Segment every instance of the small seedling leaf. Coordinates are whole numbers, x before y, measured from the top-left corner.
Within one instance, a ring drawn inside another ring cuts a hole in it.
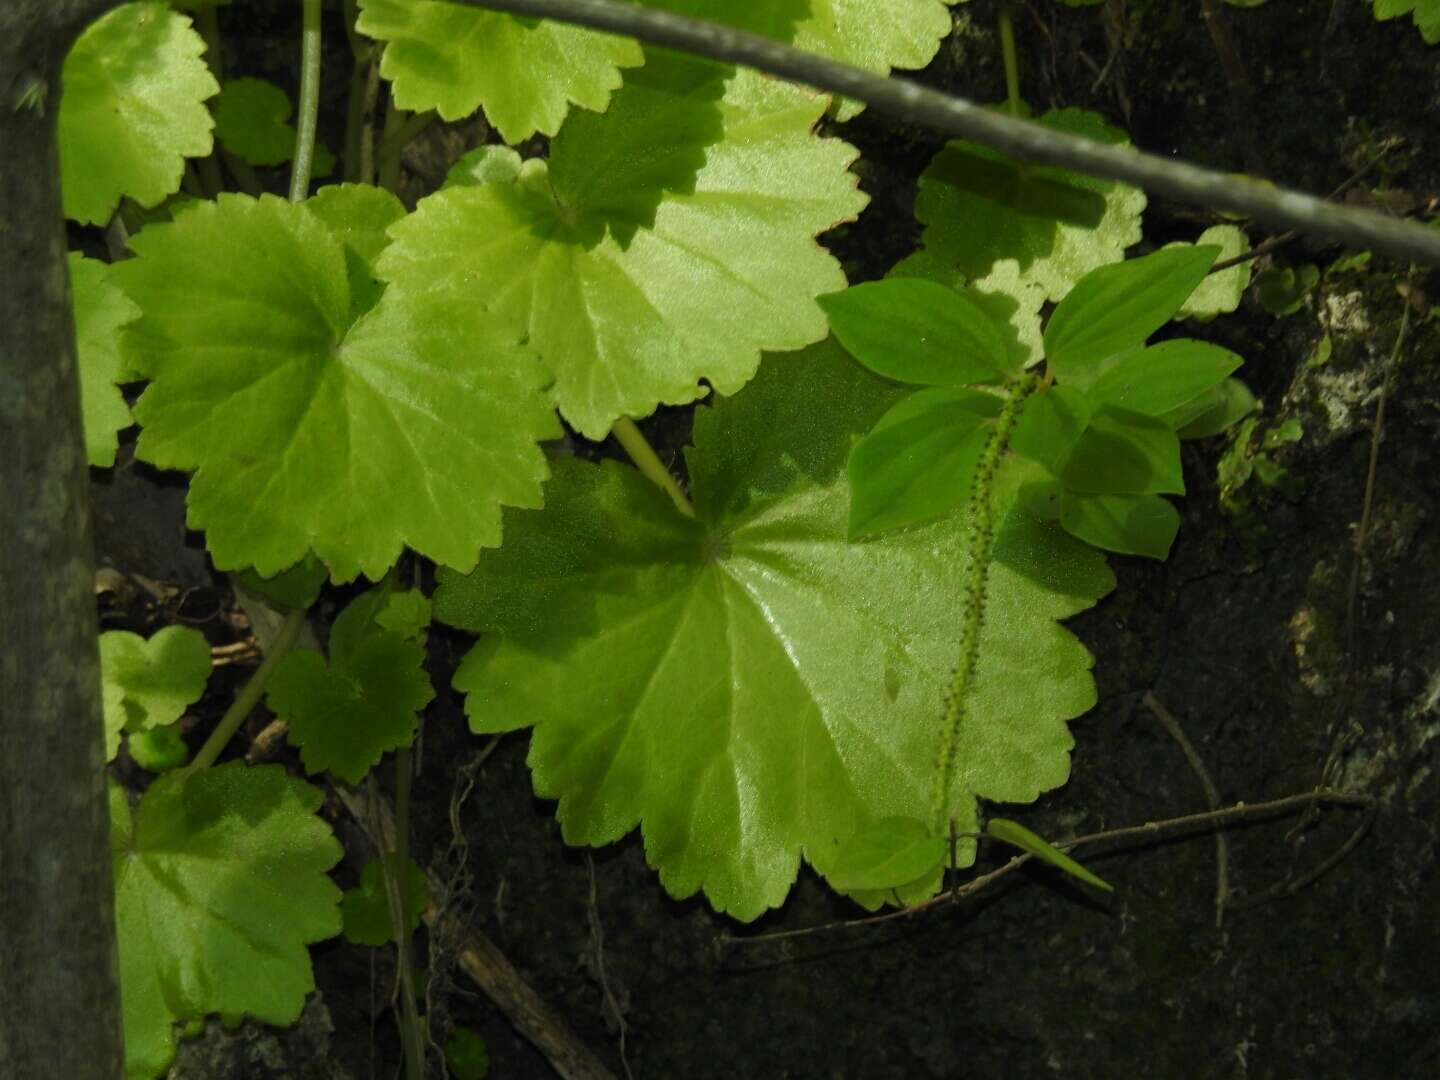
[[[395,942],[396,938],[387,892],[384,864],[381,859],[372,859],[363,869],[359,886],[346,890],[341,902],[344,937],[353,943],[368,946],[379,946]],[[424,870],[411,858],[405,866],[403,903],[406,933],[413,933],[419,925],[422,913],[429,902],[428,882]]]
[[[187,708],[203,695],[212,667],[209,644],[200,632],[190,627],[168,626],[146,639],[128,631],[108,631],[99,635],[107,757],[112,759],[117,750],[121,730],[137,732],[176,722]]]
[[[289,721],[289,742],[300,747],[302,761],[309,773],[326,770],[350,783],[359,783],[385,752],[410,744],[417,730],[417,713],[435,694],[423,667],[425,656],[422,646],[395,632],[378,627],[373,620],[380,602],[375,598],[383,590],[374,590],[356,599],[337,620],[331,634],[329,663],[315,650],[297,650],[283,659],[270,680],[266,702],[279,718]]]
[[[1026,827],[1009,819],[992,818],[987,821],[986,834],[996,839],[1015,847],[1049,863],[1068,874],[1093,886],[1108,892],[1115,891],[1112,886]]]

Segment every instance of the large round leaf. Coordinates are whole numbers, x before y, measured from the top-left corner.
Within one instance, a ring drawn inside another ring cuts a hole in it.
[[[571,103],[602,111],[621,82],[620,68],[640,65],[643,56],[635,41],[556,22],[530,20],[473,7],[425,0],[360,0],[358,31],[386,43],[380,70],[391,82],[396,104],[416,112],[435,108],[445,120],[458,120],[483,107],[488,119],[508,142],[519,142],[538,131],[552,136],[559,128]]]
[[[179,189],[185,159],[211,152],[213,122],[204,101],[220,90],[203,59],[204,41],[191,27],[191,20],[170,10],[163,2],[124,4],[90,25],[74,45],[64,64],[59,136],[65,215],[86,224],[104,224],[125,195],[150,208]]]
[[[840,267],[814,240],[817,233],[857,214],[865,202],[848,167],[855,151],[844,143],[812,135],[826,100],[744,70],[729,79],[721,99],[671,96],[661,124],[649,106],[667,99],[666,86],[696,84],[696,70],[711,78],[717,69],[689,61],[652,61],[632,76],[604,116],[577,115],[553,141],[554,166],[532,159],[514,182],[450,187],[423,201],[415,213],[395,226],[378,268],[393,290],[444,297],[467,310],[481,306],[517,340],[526,340],[555,375],[555,395],[565,418],[589,438],[602,438],[618,416],[645,416],[660,403],[686,403],[704,394],[701,378],[722,394],[736,391],[755,373],[762,349],[798,349],[824,335],[826,322],[814,298],[845,286]],[[641,154],[647,165],[592,174],[568,164],[597,156],[626,160]],[[717,120],[723,136],[696,155],[694,131]]]
[[[354,192],[320,200],[320,213],[270,197],[222,196],[218,203],[199,205],[172,224],[150,226],[131,241],[139,257],[118,265],[115,272],[144,315],[128,328],[127,357],[152,381],[135,410],[143,430],[137,453],[160,467],[192,469],[189,524],[207,532],[207,545],[220,568],[254,567],[268,577],[314,550],[339,580],[383,574],[407,543],[431,558],[461,567],[472,566],[479,546],[499,544],[499,504],[539,506],[546,466],[536,441],[559,433],[543,387],[545,374],[522,347],[497,335],[478,309],[422,293],[379,300],[363,256],[377,247],[375,198]],[[354,228],[340,228],[349,202]]]
[[[774,357],[746,391],[698,413],[690,468],[697,519],[682,517],[660,491],[627,467],[568,459],[557,465],[544,512],[507,516],[508,543],[467,577],[445,573],[436,600],[437,617],[469,629],[492,631],[465,660],[456,679],[477,732],[536,725],[530,758],[537,794],[557,799],[566,840],[593,845],[613,841],[643,822],[648,858],[677,897],[703,889],[715,906],[745,920],[784,900],[803,855],[824,873],[844,840],[876,819],[927,816],[946,688],[955,662],[964,592],[967,523],[959,517],[864,543],[847,542],[849,446],[896,401],[896,391],[825,344],[794,357]],[[1094,704],[1089,653],[1055,621],[1083,609],[1112,586],[1101,555],[1020,509],[1016,489],[1039,469],[1010,457],[994,483],[997,536],[980,657],[950,794],[952,817],[974,824],[976,797],[1026,801],[1066,780],[1071,739],[1065,722]]]

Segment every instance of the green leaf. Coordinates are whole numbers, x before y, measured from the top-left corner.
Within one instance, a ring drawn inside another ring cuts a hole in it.
[[[499,504],[539,506],[546,465],[536,442],[560,433],[542,388],[545,375],[527,351],[497,329],[476,305],[454,305],[450,296],[419,293],[385,298],[361,315],[355,302],[369,278],[360,253],[375,247],[376,218],[389,196],[366,196],[351,188],[317,199],[318,212],[274,198],[229,195],[186,212],[172,224],[152,225],[131,240],[138,256],[112,269],[144,315],[127,329],[126,356],[152,380],[135,411],[144,428],[136,452],[162,468],[190,469],[189,524],[207,532],[207,544],[220,570],[252,566],[265,577],[286,569],[313,549],[338,581],[383,574],[407,543],[430,558],[462,568],[472,566],[479,546],[499,543]],[[366,206],[342,244],[327,208],[329,198]]]
[[[246,590],[259,594],[274,606],[294,610],[305,610],[313,605],[328,578],[328,570],[311,554],[307,554],[300,562],[276,575],[263,578],[252,570],[239,571],[236,575],[237,583]]]
[[[516,183],[447,188],[427,199],[392,231],[394,239],[378,265],[392,292],[419,293],[470,311],[488,308],[487,321],[505,327],[510,340],[525,340],[555,375],[554,395],[566,419],[588,438],[601,439],[618,417],[647,415],[660,403],[683,404],[703,395],[702,378],[719,394],[735,393],[755,372],[762,349],[797,349],[824,336],[827,323],[813,297],[845,286],[839,266],[813,240],[818,233],[857,214],[865,201],[847,167],[855,151],[839,141],[816,138],[810,131],[824,109],[824,99],[743,70],[730,79],[718,106],[702,101],[697,109],[719,108],[725,136],[707,148],[691,194],[661,191],[652,227],[639,229],[626,247],[596,227],[616,221],[611,210],[629,196],[605,194],[602,175],[583,189],[594,214],[561,202],[545,161],[527,161]],[[563,129],[551,145],[557,160],[568,159],[571,133],[587,148],[608,139],[613,154],[642,153],[657,139],[686,140],[686,131],[658,131],[625,101],[627,93],[649,93],[643,82],[646,65],[616,97],[609,113]]]
[[[165,1071],[174,1055],[173,1024],[215,1013],[246,1015],[277,1026],[293,1024],[314,984],[306,945],[335,935],[340,928],[339,891],[325,874],[343,853],[326,825],[315,816],[323,798],[318,789],[290,777],[278,766],[247,767],[233,762],[196,774],[172,773],[159,777],[144,794],[132,819],[123,790],[111,784],[111,836],[127,1071],[133,1076],[155,1076]]]
[[[117,447],[117,432],[133,423],[129,408],[116,384],[124,380],[125,368],[119,349],[119,330],[139,317],[140,311],[110,279],[108,265],[71,251],[68,258],[81,389],[81,398],[87,458],[91,466],[108,467],[113,466]]]
[[[519,154],[508,146],[489,144],[477,148],[463,155],[448,172],[442,187],[465,186],[479,186],[491,183],[508,184],[514,183],[519,177],[523,162]]]
[[[832,887],[843,892],[858,890],[885,890],[903,885],[932,873],[945,859],[947,843],[946,838],[931,835],[924,823],[914,818],[893,817],[882,819],[859,831],[839,847],[827,878]]]
[[[344,937],[352,943],[367,946],[380,946],[396,941],[387,894],[383,860],[373,859],[362,870],[360,886],[345,891],[341,903]],[[403,905],[407,933],[413,933],[419,925],[422,913],[429,901],[428,881],[424,872],[413,859],[408,859],[405,867]]]
[[[1164,421],[1112,405],[1099,405],[1092,415],[1086,428],[1060,463],[1056,475],[1070,491],[1097,494],[1184,494],[1184,487],[1178,439],[1171,427]]]
[[[1104,361],[1139,345],[1172,318],[1206,274],[1220,249],[1214,246],[1184,246],[1160,250],[1147,256],[1093,270],[1076,284],[1051,316],[1044,333],[1045,357],[1059,381],[1086,390],[1104,369]]]
[[[1164,417],[1175,429],[1181,439],[1201,438],[1219,434],[1251,412],[1256,406],[1256,398],[1240,380],[1231,378],[1226,380],[1207,393]]]
[[[172,725],[130,734],[127,739],[127,747],[131,757],[143,768],[156,773],[169,771],[184,765],[189,758],[189,749],[179,732]]]
[[[852,493],[847,535],[852,539],[925,521],[963,506],[969,498],[977,462],[991,431],[987,421],[999,413],[1000,399],[980,391],[944,387],[914,393],[891,408],[869,434],[856,443],[849,456],[848,471]]]
[[[915,277],[936,282],[954,290],[962,292],[988,314],[1004,339],[1006,351],[1005,372],[1016,376],[1042,358],[1040,311],[1045,303],[1044,292],[1032,285],[1022,283],[1016,261],[1001,261],[986,277],[984,287],[966,286],[964,276],[936,256],[933,249],[922,249],[893,266],[888,276],[903,278]]]
[[[1018,848],[1058,868],[1077,879],[1108,892],[1114,892],[1113,887],[1073,859],[1027,828],[1012,820],[1001,818],[990,818],[985,831],[988,835]]]
[[[375,185],[346,183],[322,187],[302,205],[327,227],[334,239],[343,245],[346,271],[350,289],[349,320],[352,324],[377,304],[384,287],[376,278],[374,265],[389,242],[388,228],[406,215],[405,207],[395,195]]]
[[[374,627],[375,604],[362,595],[337,620],[330,640],[330,662],[314,650],[297,650],[284,658],[271,676],[266,702],[278,717],[289,722],[289,742],[301,748],[301,759],[308,773],[326,770],[352,784],[358,784],[387,751],[411,744],[417,728],[417,714],[435,695],[423,667],[425,656],[422,646],[395,632]]]
[[[124,195],[145,206],[154,206],[179,188],[186,158],[210,154],[212,118],[203,101],[220,90],[203,59],[204,42],[191,27],[191,20],[170,10],[163,2],[124,4],[89,25],[72,48],[63,65],[59,136],[65,215],[86,224],[105,224]]]
[[[393,592],[387,597],[384,607],[375,614],[375,621],[378,626],[408,640],[421,640],[432,619],[432,606],[430,600],[417,590]]]
[[[817,53],[885,75],[893,68],[920,69],[932,60],[941,41],[951,33],[952,25],[947,7],[958,0],[738,0],[643,0],[649,6],[727,24],[768,36],[807,52]],[[848,120],[861,111],[863,104],[846,99],[838,104],[837,119]]]
[[[895,278],[857,285],[817,299],[829,318],[831,329],[850,354],[877,374],[903,382],[934,386],[950,386],[994,381],[1007,364],[1006,346],[1000,331],[986,311],[964,294],[929,281],[911,278]]]
[[[240,78],[226,81],[212,107],[215,120],[215,134],[230,151],[255,166],[274,166],[290,160],[294,150],[296,131],[288,122],[293,109],[289,96],[282,88],[266,80],[255,78]]]
[[[1129,353],[1099,375],[1087,390],[1088,397],[1098,403],[1109,403],[1151,416],[1163,417],[1199,398],[1221,383],[1244,362],[1239,356],[1218,346],[1191,339],[1173,339]]]
[[[488,1074],[490,1064],[485,1042],[479,1034],[471,1028],[457,1027],[452,1033],[445,1046],[445,1063],[456,1080],[484,1080]]]
[[[1035,292],[1021,304],[1033,311],[1043,300],[1059,301],[1089,270],[1121,260],[1125,249],[1140,239],[1140,217],[1147,200],[1139,189],[1049,166],[1021,164],[980,145],[957,140],[941,151],[920,178],[914,214],[925,226],[922,242],[933,263],[947,266],[975,288],[990,292],[996,272],[1011,277],[1003,289],[1019,299]],[[1119,146],[1128,142],[1125,132],[1109,125],[1095,113],[1066,108],[1045,114],[1036,121],[1045,127]]]
[[[101,664],[107,760],[114,758],[122,729],[137,732],[173,723],[204,693],[212,668],[210,648],[202,633],[189,627],[166,626],[147,640],[129,631],[108,631],[100,635],[99,644]]]
[[[1314,264],[1306,263],[1296,267],[1272,267],[1255,276],[1257,298],[1266,310],[1277,317],[1284,317],[1295,313],[1303,307],[1307,296],[1314,290],[1319,280],[1319,270]]]
[[[1208,322],[1218,314],[1236,311],[1251,278],[1251,261],[1245,261],[1217,273],[1210,273],[1206,277],[1179,309],[1178,317],[1193,318],[1200,322]],[[1244,232],[1235,225],[1217,225],[1206,229],[1197,240],[1198,245],[1217,245],[1220,249],[1216,262],[1224,262],[1250,251],[1250,244]],[[1180,246],[1172,244],[1165,247]]]
[[[487,118],[507,143],[517,143],[537,132],[555,135],[571,104],[602,112],[621,83],[621,68],[634,68],[643,62],[641,48],[632,40],[555,22],[535,20],[430,0],[360,0],[359,32],[385,43],[380,72],[392,83],[393,98],[400,107],[419,113],[434,108],[445,121],[460,120],[483,107]]]
[[[1067,532],[1101,549],[1124,554],[1147,556],[1159,560],[1166,560],[1180,523],[1179,513],[1170,502],[1155,495],[1089,495],[1064,492],[1060,499],[1060,522]]]
[[[653,229],[658,207],[666,193],[694,195],[698,173],[707,160],[706,148],[724,137],[724,118],[718,104],[734,68],[673,54],[648,52],[645,67],[628,75],[623,93],[617,94],[606,114],[578,113],[569,119],[553,146],[548,171],[562,229],[584,246],[590,247],[608,231],[622,250],[628,248],[639,228]]]
[[[1408,13],[1412,13],[1412,19],[1427,44],[1433,45],[1440,42],[1440,0],[1374,0],[1374,16],[1376,20],[1386,20]]]
[[[861,544],[847,543],[849,449],[898,399],[897,391],[828,344],[768,361],[746,392],[697,411],[694,448],[687,454],[696,518],[683,517],[657,487],[617,462],[558,461],[543,513],[508,513],[506,547],[486,555],[469,577],[441,571],[435,612],[446,623],[487,633],[455,675],[475,731],[494,732],[534,724],[530,760],[537,795],[559,799],[558,816],[568,843],[603,845],[643,823],[648,858],[674,896],[703,891],[717,908],[746,920],[783,901],[803,857],[828,875],[840,843],[874,821],[890,817],[927,818],[945,688],[956,658],[956,613],[964,602],[966,522],[958,517]],[[948,816],[973,822],[976,799],[1029,800],[1066,779],[1071,741],[1065,722],[1094,704],[1089,653],[1055,621],[1085,609],[1114,584],[1101,555],[1019,509],[1016,492],[1040,471],[1012,456],[1001,465],[992,487],[996,555],[970,712],[960,734]],[[962,843],[957,858],[968,866],[974,843]]]
[[[1033,395],[1025,402],[1010,439],[1009,449],[1042,465],[1047,471],[1058,476],[1090,422],[1096,407],[1087,395],[1065,386],[1053,385],[1042,392]]]

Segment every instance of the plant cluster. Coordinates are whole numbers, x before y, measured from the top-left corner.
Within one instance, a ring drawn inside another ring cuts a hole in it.
[[[215,0],[128,3],[91,27],[68,57],[60,121],[66,214],[126,234],[130,257],[111,264],[71,255],[90,463],[112,465],[117,431],[138,422],[140,460],[190,474],[189,515],[214,560],[290,614],[257,677],[191,761],[172,725],[204,690],[209,656],[195,631],[104,635],[106,746],[161,774],[138,799],[110,784],[129,1073],[156,1076],[173,1057],[175,1028],[213,1013],[290,1023],[312,984],[306,945],[341,932],[374,945],[414,929],[425,876],[402,859],[379,860],[344,898],[327,876],[341,849],[317,813],[320,791],[275,765],[213,764],[247,712],[264,696],[310,773],[359,784],[388,753],[409,747],[434,689],[422,663],[431,618],[482,635],[453,679],[477,734],[530,728],[534,791],[554,801],[567,843],[602,845],[639,828],[664,888],[748,921],[785,900],[803,861],[866,908],[922,901],[972,861],[983,832],[1086,873],[1018,825],[982,816],[981,802],[1029,802],[1068,778],[1071,721],[1095,703],[1090,654],[1061,624],[1114,587],[1105,552],[1165,559],[1179,525],[1180,439],[1218,434],[1253,409],[1233,353],[1164,328],[1234,309],[1249,279],[1245,264],[1209,273],[1248,245],[1231,224],[1133,259],[1146,198],[1138,190],[952,142],[925,170],[915,208],[924,245],[882,280],[852,286],[816,237],[863,212],[850,145],[816,128],[860,109],[756,74],[580,29],[430,0],[346,2],[358,86],[377,61],[390,107],[378,141],[357,93],[343,152],[328,159],[282,89],[254,78],[217,78]],[[737,25],[876,70],[923,67],[951,28],[950,0],[653,0],[652,5]],[[427,123],[479,114],[493,133],[411,210],[394,192],[399,146]],[[661,406],[697,403],[684,485],[666,473],[633,423]],[[290,648],[323,586],[374,581],[334,622],[325,651]],[[590,441],[615,433],[639,467],[552,453],[563,424]],[[1126,135],[1091,113],[1065,108],[1038,122],[1119,145]],[[434,597],[400,587],[396,566],[406,549],[438,565]],[[263,192],[262,172],[292,160],[293,199]],[[310,193],[311,162],[344,178]],[[119,386],[144,382],[132,415]]]

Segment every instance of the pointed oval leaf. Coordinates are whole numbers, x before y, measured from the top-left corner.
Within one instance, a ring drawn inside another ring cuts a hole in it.
[[[1178,440],[1172,428],[1164,421],[1110,405],[1102,405],[1094,412],[1086,429],[1065,456],[1056,474],[1070,491],[1098,494],[1184,494],[1184,486]]]
[[[1256,406],[1257,402],[1252,392],[1238,379],[1231,378],[1226,380],[1206,394],[1166,415],[1164,419],[1176,428],[1178,436],[1183,439],[1202,438],[1219,434],[1249,414]]]
[[[535,725],[530,760],[537,794],[559,800],[558,817],[571,844],[607,844],[643,822],[647,857],[677,897],[703,889],[714,906],[746,920],[783,901],[803,856],[827,875],[836,845],[869,822],[889,817],[927,818],[940,712],[955,654],[955,613],[963,603],[967,521],[948,520],[858,544],[846,543],[848,448],[897,400],[895,388],[851,362],[835,345],[769,360],[746,392],[699,411],[689,465],[697,519],[680,516],[661,491],[628,467],[558,461],[544,512],[508,515],[508,543],[465,577],[442,571],[437,617],[487,633],[456,674],[475,731]],[[1023,802],[1066,779],[1071,741],[1065,722],[1095,702],[1087,652],[1056,620],[1089,606],[1113,584],[1101,554],[1020,509],[1016,492],[1040,470],[1013,456],[1000,465],[992,490],[996,554],[971,710],[959,738],[949,816],[971,822],[977,797]],[[962,843],[956,856],[968,866],[974,845]]]
[[[1087,395],[1064,386],[1055,385],[1030,397],[1023,405],[1010,439],[1009,449],[1041,465],[1050,472],[1058,476],[1090,422],[1096,408]]]
[[[1126,356],[1097,377],[1087,390],[1088,397],[1098,403],[1107,403],[1155,417],[1163,417],[1193,401],[1220,384],[1244,362],[1239,356],[1217,345],[1190,339],[1172,339],[1139,350]]]
[[[922,522],[964,506],[970,496],[976,465],[991,430],[986,421],[999,413],[999,401],[993,396],[964,389],[944,387],[918,392],[897,403],[851,451],[847,465],[852,497],[848,528],[851,539]]]
[[[148,788],[132,816],[119,785],[111,785],[111,841],[127,1071],[134,1077],[163,1074],[174,1054],[173,1024],[214,1014],[249,1015],[276,1026],[294,1023],[314,985],[307,945],[338,934],[340,892],[325,874],[343,854],[329,828],[315,815],[323,800],[319,789],[290,777],[278,766],[247,767],[235,761],[190,776],[182,772],[163,775]]]
[[[886,890],[901,886],[932,873],[945,859],[947,842],[944,837],[932,836],[923,822],[915,818],[889,817],[860,830],[839,846],[826,878],[834,889],[844,892],[859,890]]]
[[[1007,362],[1006,345],[999,329],[985,311],[966,295],[919,278],[895,278],[861,284],[816,299],[828,316],[832,331],[850,354],[875,373],[902,382],[933,386],[952,386],[995,381]]]
[[[1043,336],[1047,363],[1060,381],[1084,390],[1093,382],[1096,365],[1122,351],[1142,345],[1149,336],[1171,319],[1205,276],[1220,250],[1214,245],[1166,248],[1146,256],[1091,271],[1065,296],[1049,320]]]
[[[987,834],[1047,862],[1079,880],[1108,892],[1115,891],[1111,885],[1032,831],[1016,822],[1003,818],[990,818],[985,829]]]
[[[557,22],[530,19],[432,0],[361,0],[357,31],[385,43],[380,72],[391,82],[395,102],[403,108],[417,112],[434,109],[447,121],[463,119],[483,107],[487,118],[508,143],[517,143],[536,133],[555,135],[572,104],[602,112],[622,82],[621,70],[642,64],[642,51],[635,41]]]
[[[1142,555],[1162,561],[1167,558],[1180,524],[1180,514],[1169,501],[1155,495],[1089,495],[1066,492],[1060,495],[1060,524],[1072,535],[1101,549],[1129,555]]]
[[[124,4],[92,23],[75,43],[65,61],[59,123],[59,141],[65,214],[85,224],[105,224],[124,195],[149,208],[179,189],[186,157],[204,156],[212,150],[212,118],[204,102],[220,89],[202,58],[206,46],[187,18],[159,2]]]
[[[137,453],[160,467],[192,469],[188,522],[207,533],[207,543],[219,569],[253,566],[263,576],[273,575],[314,550],[338,581],[383,574],[407,543],[432,559],[461,567],[472,565],[479,546],[499,543],[499,504],[538,505],[546,464],[536,441],[559,434],[536,360],[471,305],[453,306],[448,297],[421,293],[385,298],[358,318],[353,287],[362,287],[368,271],[322,216],[275,198],[224,195],[132,238],[137,255],[112,270],[144,315],[127,329],[127,357],[152,380],[135,411],[144,428]]]

